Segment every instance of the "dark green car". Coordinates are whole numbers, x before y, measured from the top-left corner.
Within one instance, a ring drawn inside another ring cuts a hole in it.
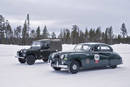
[[[17,56],[15,57],[19,59],[17,60],[21,63],[23,63],[27,62],[27,64],[31,65],[35,63],[35,60],[41,59],[45,62],[49,61],[48,60],[49,55],[54,52],[59,51],[63,50],[62,49],[62,44],[60,39],[44,39],[40,40],[34,41],[33,42],[30,48],[28,49],[22,49],[19,51],[17,51]]]
[[[113,51],[112,47],[109,46],[109,45],[102,43],[82,43],[77,45],[76,45],[74,49],[74,50],[67,52],[58,52],[51,54],[49,58],[51,65],[54,69],[55,70],[61,70],[62,68],[67,69],[73,74],[78,72],[81,69],[87,69],[99,67],[108,67],[115,68],[118,66],[116,65],[122,64],[122,59],[119,54],[118,54],[114,52]]]

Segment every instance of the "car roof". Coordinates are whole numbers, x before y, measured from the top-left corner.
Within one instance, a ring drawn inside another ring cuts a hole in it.
[[[108,44],[95,42],[91,42],[87,43],[81,43],[79,44],[86,45],[93,45],[91,46],[98,45],[108,45]]]

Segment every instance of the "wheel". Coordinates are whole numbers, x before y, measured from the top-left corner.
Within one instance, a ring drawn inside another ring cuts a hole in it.
[[[113,68],[116,68],[118,66],[116,65],[114,65],[109,67]]]
[[[30,55],[26,57],[27,64],[29,65],[33,65],[35,62],[35,56],[31,55]]]
[[[56,71],[60,71],[62,69],[59,67],[54,67],[52,68]]]
[[[19,58],[18,57],[18,61],[21,63],[25,63],[27,61],[25,59]]]
[[[45,62],[49,61],[48,60],[48,58],[41,59]]]
[[[79,70],[79,66],[80,68],[79,62],[76,61],[72,61],[70,65],[69,66],[69,70],[72,74],[76,74]]]

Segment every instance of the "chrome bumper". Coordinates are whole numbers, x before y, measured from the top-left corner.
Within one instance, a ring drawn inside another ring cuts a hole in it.
[[[66,69],[69,67],[66,65],[60,65],[57,61],[56,64],[51,64],[52,67],[58,67]],[[50,63],[51,63],[51,62],[50,61]]]

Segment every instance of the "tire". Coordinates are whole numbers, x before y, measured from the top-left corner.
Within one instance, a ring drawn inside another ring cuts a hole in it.
[[[114,69],[115,68],[117,68],[117,65],[112,65],[114,66],[109,66]]]
[[[69,66],[69,70],[72,74],[76,74],[79,70],[80,65],[79,62],[75,61],[72,61],[70,65]]]
[[[59,67],[54,67],[52,68],[56,71],[60,71],[62,69]]]
[[[29,65],[33,65],[35,62],[35,56],[31,55],[30,55],[26,57],[27,64]]]
[[[48,58],[41,59],[45,62],[49,61],[48,60]]]
[[[18,57],[18,61],[21,63],[25,63],[27,61],[25,59],[19,58]]]

